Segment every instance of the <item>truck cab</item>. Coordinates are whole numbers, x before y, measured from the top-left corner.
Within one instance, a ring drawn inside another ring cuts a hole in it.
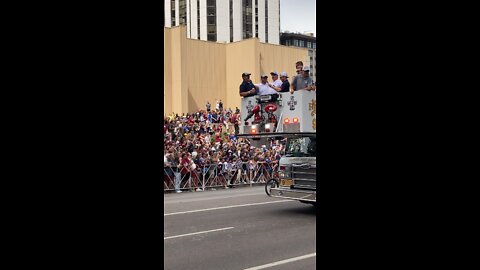
[[[316,154],[316,133],[301,133],[299,134],[291,134],[287,135],[287,140],[285,152],[279,162],[279,179],[278,179],[267,184],[267,194],[272,197],[284,198],[296,200],[306,203],[316,204],[316,185],[318,177],[317,173]]]

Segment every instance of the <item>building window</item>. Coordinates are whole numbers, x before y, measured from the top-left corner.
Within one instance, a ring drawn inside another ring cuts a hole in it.
[[[207,40],[210,41],[216,41],[216,35],[214,34],[207,34]]]
[[[307,42],[307,48],[312,48],[312,46],[311,42]]]
[[[175,13],[176,12],[175,7],[175,0],[171,0],[171,27],[176,26]]]
[[[213,16],[207,16],[207,25],[215,25],[216,23],[216,18]]]
[[[293,41],[293,45],[298,47],[298,40],[294,39]]]
[[[304,41],[303,40],[299,40],[299,45],[300,47],[304,47]]]
[[[191,15],[192,17],[191,1],[188,2],[189,17],[188,20],[189,18],[189,23],[188,25],[190,34],[189,38],[193,37],[192,36],[192,22]]]
[[[312,45],[313,49],[316,49],[316,43],[313,43]]]
[[[207,16],[214,16],[216,11],[215,8],[216,7],[208,7],[207,10]]]
[[[208,0],[207,3],[207,40],[210,41],[217,41],[216,32],[216,1],[214,0]]]
[[[255,37],[259,38],[258,37],[258,0],[255,0]]]
[[[216,26],[214,25],[208,25],[207,28],[207,33],[210,34],[215,34],[216,30]]]
[[[197,0],[197,39],[200,40],[200,0]]]
[[[268,27],[269,29],[268,24],[268,0],[265,0],[265,42],[268,43]]]
[[[234,0],[230,0],[229,2],[230,18],[230,42],[233,42],[233,5],[232,1]]]
[[[243,39],[247,39],[252,37],[253,36],[252,29],[252,0],[243,0],[242,2],[242,6],[243,30]]]
[[[187,20],[186,11],[186,0],[180,0],[179,3],[179,24],[182,25],[186,25],[186,18]]]

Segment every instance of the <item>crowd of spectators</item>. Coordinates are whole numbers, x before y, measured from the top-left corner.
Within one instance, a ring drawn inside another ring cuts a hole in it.
[[[240,120],[240,111],[237,107],[234,112],[230,108],[226,110],[216,105],[216,109],[210,109],[209,103],[206,104],[208,110],[200,110],[196,112],[179,115],[174,113],[164,116],[164,156],[165,174],[171,177],[175,171],[182,173],[182,177],[188,178],[193,174],[202,173],[202,170],[212,165],[222,166],[224,169],[235,166],[240,167],[244,170],[255,170],[259,163],[267,164],[270,171],[276,168],[281,156],[280,152],[283,148],[282,142],[277,140],[270,140],[268,144],[255,148],[247,138],[237,138]]]

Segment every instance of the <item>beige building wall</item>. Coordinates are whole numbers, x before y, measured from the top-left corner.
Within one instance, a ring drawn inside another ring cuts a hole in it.
[[[240,107],[239,85],[242,81],[241,74],[245,71],[252,73],[251,78],[254,83],[259,83],[261,74],[270,72],[275,70],[279,72],[286,71],[291,78],[295,73],[295,61],[308,58],[308,50],[280,45],[260,43],[258,39],[254,38],[226,44],[190,39],[186,39],[186,26],[180,26],[171,28],[164,28],[164,101],[165,115],[173,112],[181,114],[195,111],[199,109],[205,109],[205,104],[208,100],[215,109],[215,101],[220,98],[224,104],[224,108],[231,108]]]

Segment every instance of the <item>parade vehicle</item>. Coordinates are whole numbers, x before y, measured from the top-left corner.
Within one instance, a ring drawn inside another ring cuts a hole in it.
[[[285,148],[279,161],[278,177],[270,179],[266,184],[265,189],[268,196],[296,200],[305,203],[316,205],[316,184],[318,180],[316,166],[316,95],[315,91],[300,90],[293,93],[286,92],[270,95],[260,95],[243,98],[241,104],[241,121],[239,137],[250,139],[252,144],[263,145],[268,143],[272,138],[276,140],[286,140]]]

